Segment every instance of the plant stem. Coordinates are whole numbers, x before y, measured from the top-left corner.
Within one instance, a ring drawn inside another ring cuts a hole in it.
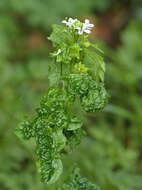
[[[62,61],[61,63],[61,77],[62,75]]]

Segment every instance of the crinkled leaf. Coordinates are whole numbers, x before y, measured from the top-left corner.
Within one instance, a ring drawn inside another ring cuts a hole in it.
[[[100,188],[91,182],[86,178],[85,177],[81,177],[79,169],[75,167],[70,175],[66,180],[65,182],[59,190],[101,190]]]
[[[25,119],[19,124],[18,128],[16,128],[15,134],[19,137],[24,139],[28,139],[27,140],[34,136],[34,133],[32,123],[30,122],[29,121],[27,117],[25,117]]]
[[[78,129],[82,127],[82,122],[77,118],[75,117],[71,119],[71,122],[70,122],[67,130],[74,130]]]
[[[79,128],[75,130],[65,130],[64,133],[65,137],[66,135],[67,141],[67,147],[68,151],[73,150],[76,146],[80,144],[82,137],[85,136],[85,131],[83,129]]]
[[[53,139],[56,147],[54,147],[58,149],[58,151],[62,150],[65,146],[66,142],[66,139],[62,132],[62,130],[58,130],[54,132],[53,135]]]
[[[81,97],[81,104],[85,111],[90,113],[94,113],[100,111],[104,108],[108,101],[109,96],[104,87],[102,84],[97,84],[95,88],[94,89],[90,89],[90,90],[86,96]]]
[[[60,159],[56,159],[52,161],[52,165],[54,169],[54,175],[53,173],[49,181],[48,180],[48,184],[52,184],[56,182],[61,174],[63,169],[63,167],[62,163]]]

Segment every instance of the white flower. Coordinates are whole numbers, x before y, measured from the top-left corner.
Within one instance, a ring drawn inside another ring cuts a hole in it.
[[[58,56],[61,52],[61,49],[58,49],[57,53],[54,54],[54,56]]]
[[[82,28],[80,27],[76,27],[77,31],[78,29],[78,34],[81,35],[82,35],[84,31],[85,33],[90,34],[91,32],[91,30],[94,26],[94,24],[90,24],[90,21],[87,19],[85,19],[85,24],[84,22]]]
[[[94,26],[94,24],[90,24],[90,21],[87,19],[85,19],[85,23],[83,23],[83,29],[82,27],[83,32],[87,33],[88,34],[92,33],[91,32],[91,30]]]
[[[76,19],[69,18],[68,21],[64,20],[61,22],[67,25],[65,26],[69,26],[67,27],[71,28],[73,24],[78,20]]]
[[[78,34],[81,35],[83,34],[83,31],[81,27],[75,27],[77,28],[74,28],[78,30]]]
[[[90,24],[90,21],[87,19],[85,19],[85,21],[84,25],[88,28],[93,28],[94,26],[94,24]]]
[[[78,34],[81,35],[83,34],[83,30],[81,29],[82,28],[78,29]]]

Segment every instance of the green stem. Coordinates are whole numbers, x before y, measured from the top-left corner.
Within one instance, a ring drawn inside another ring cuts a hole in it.
[[[63,70],[62,65],[62,61],[61,63],[61,77],[62,75]]]

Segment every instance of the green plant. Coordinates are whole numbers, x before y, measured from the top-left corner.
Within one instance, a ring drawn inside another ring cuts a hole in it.
[[[91,29],[94,25],[89,23],[89,20],[86,19],[84,24],[76,19],[69,18],[68,20],[64,20],[63,22],[66,26],[54,25],[53,27],[53,31],[49,38],[52,43],[55,50],[51,54],[51,56],[54,60],[48,69],[50,86],[46,94],[42,99],[39,107],[36,111],[36,115],[32,119],[26,118],[17,129],[17,134],[27,140],[34,136],[36,144],[37,165],[41,177],[41,181],[47,184],[51,184],[55,183],[61,174],[63,169],[61,158],[63,153],[65,154],[71,151],[80,143],[81,139],[85,134],[85,132],[82,128],[82,121],[72,111],[76,101],[80,102],[83,111],[90,113],[95,113],[101,111],[108,101],[108,95],[104,87],[104,77],[105,67],[103,59],[101,55],[102,51],[98,48],[96,44],[93,44],[88,41],[88,35],[91,31]],[[89,185],[89,182],[84,182],[84,190],[95,189],[95,186]]]
[[[88,181],[89,180],[85,178],[80,176],[80,172],[78,168],[74,167],[72,172],[68,177],[65,182],[59,190],[75,190],[73,189],[78,190],[100,190],[100,188]]]

